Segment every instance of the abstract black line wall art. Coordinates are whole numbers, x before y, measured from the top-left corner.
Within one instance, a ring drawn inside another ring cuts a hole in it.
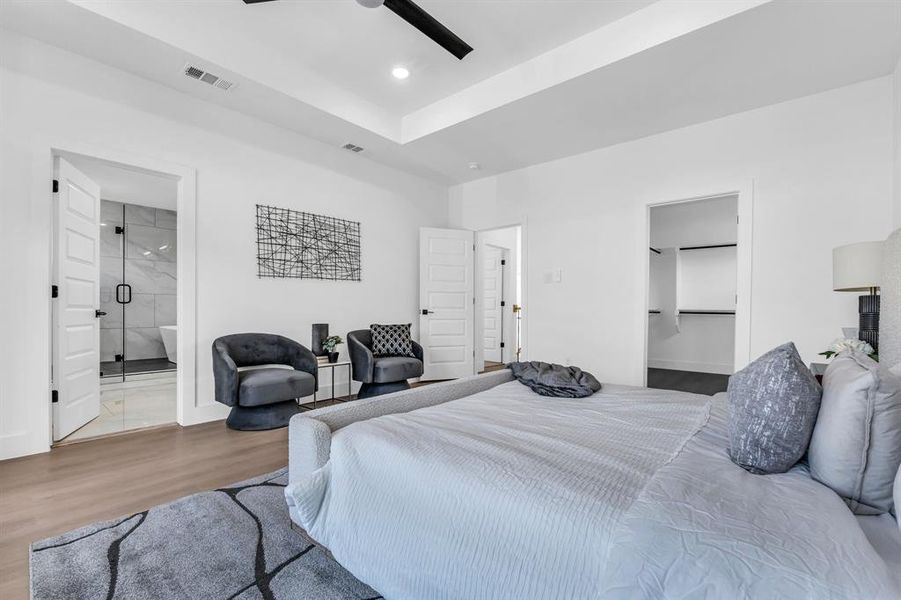
[[[257,204],[256,212],[258,277],[361,281],[360,232],[360,223],[333,217]]]

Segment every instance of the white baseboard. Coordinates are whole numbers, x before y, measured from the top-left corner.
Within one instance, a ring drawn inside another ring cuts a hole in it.
[[[656,359],[648,358],[648,368],[654,368],[685,371],[730,375],[734,372],[731,364],[711,363],[692,361],[661,359]]]
[[[194,407],[184,416],[183,420],[178,422],[180,425],[185,426],[195,425],[212,421],[223,420],[229,415],[230,407],[214,402]]]

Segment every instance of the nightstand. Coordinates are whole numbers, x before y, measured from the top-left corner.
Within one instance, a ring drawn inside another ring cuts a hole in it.
[[[816,378],[818,382],[822,385],[823,376],[828,366],[828,363],[811,363],[809,368]]]

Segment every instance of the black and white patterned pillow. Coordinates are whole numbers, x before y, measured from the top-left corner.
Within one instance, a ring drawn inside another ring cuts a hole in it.
[[[413,349],[410,331],[411,324],[392,324],[388,325],[378,324],[372,324],[370,327],[372,342],[372,351],[374,356],[398,356],[415,357]]]

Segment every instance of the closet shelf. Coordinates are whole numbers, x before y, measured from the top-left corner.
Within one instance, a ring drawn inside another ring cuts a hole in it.
[[[678,309],[677,312],[680,315],[735,315],[735,310],[714,310],[692,309]]]
[[[698,246],[682,247],[679,248],[680,251],[701,250],[708,249],[724,248],[733,247],[737,247],[737,243],[729,243],[725,244],[719,244]]]

